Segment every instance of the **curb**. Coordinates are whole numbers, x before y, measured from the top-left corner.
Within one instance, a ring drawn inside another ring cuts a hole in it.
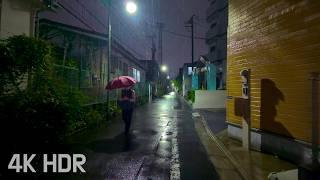
[[[229,160],[234,167],[235,167],[236,171],[240,174],[241,178],[247,180],[251,180],[250,176],[247,173],[243,167],[238,163],[236,159],[220,140],[219,140],[217,136],[215,136],[213,132],[212,132],[207,124],[207,123],[203,116],[197,117],[200,118],[201,122],[205,129],[209,137],[218,147],[220,151],[222,151]],[[180,99],[182,99],[187,103],[189,107],[193,110],[192,106],[181,96],[180,95]],[[194,117],[193,118],[194,120]]]
[[[207,133],[207,134],[210,138],[218,147],[225,155],[241,176],[242,178],[247,180],[251,180],[250,176],[247,173],[243,167],[238,163],[236,159],[226,147],[218,138],[218,137],[214,135],[208,126],[207,123],[203,117],[204,116],[200,116],[201,122],[205,129]]]

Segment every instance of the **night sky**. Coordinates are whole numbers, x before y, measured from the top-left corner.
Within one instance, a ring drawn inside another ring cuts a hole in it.
[[[204,37],[207,30],[207,25],[205,21],[205,13],[208,6],[208,1],[206,0],[138,0],[138,13],[134,16],[130,16],[120,9],[124,2],[122,1],[117,1],[113,6],[113,27],[114,37],[121,42],[139,58],[144,59],[151,59],[151,40],[150,36],[154,34],[158,35],[158,31],[155,25],[157,22],[161,22],[165,24],[163,35],[163,63],[168,64],[171,75],[176,75],[180,66],[187,62],[191,62],[191,38],[181,36],[179,35],[191,36],[190,28],[186,28],[184,23],[194,14],[198,17],[195,20],[195,36],[200,37]],[[201,55],[207,53],[208,49],[205,43],[205,40],[197,39],[195,41],[195,59]],[[158,48],[158,40],[156,40],[156,45]],[[157,48],[157,53],[159,52]]]
[[[167,0],[163,1],[162,16],[162,20],[166,25],[166,29],[190,36],[191,36],[190,28],[186,28],[184,23],[194,14],[198,16],[196,19],[195,30],[195,36],[205,37],[205,34],[207,30],[207,25],[205,21],[205,14],[207,7],[208,1],[206,0]],[[173,35],[174,34],[166,33],[164,35],[164,59],[165,63],[168,63],[170,67],[173,67],[173,72],[177,72],[179,67],[181,67],[183,63],[187,62],[191,62],[191,38],[187,38]],[[207,54],[207,47],[204,40],[195,40],[195,58],[203,54]]]
[[[196,14],[195,23],[195,36],[204,38],[208,28],[205,20],[205,16],[208,5],[208,0],[135,0],[138,5],[138,12],[134,15],[129,15],[125,9],[125,2],[128,0],[113,0],[112,11],[112,36],[139,59],[151,59],[151,52],[152,42],[150,36],[155,35],[158,37],[158,29],[156,25],[159,22],[164,23],[163,38],[163,63],[168,65],[171,77],[177,74],[178,70],[184,63],[191,62],[191,29],[185,27],[185,22],[189,20],[192,15]],[[107,0],[72,0],[58,0],[66,7],[57,9],[56,13],[51,11],[46,11],[41,13],[41,17],[46,17],[53,20],[82,28],[91,31],[102,33],[107,33],[107,11],[109,10],[104,8],[101,3]],[[208,50],[204,39],[195,39],[195,61],[200,55],[207,54]],[[157,50],[157,60],[159,56],[158,39],[155,39]]]

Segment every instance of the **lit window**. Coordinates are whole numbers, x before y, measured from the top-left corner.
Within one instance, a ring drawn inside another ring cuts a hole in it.
[[[140,80],[140,71],[138,69],[136,75],[137,77],[136,78],[137,82],[140,82],[141,78]]]
[[[136,76],[137,78],[137,71],[134,67],[133,69],[133,78],[137,80]]]
[[[188,67],[188,75],[191,75],[192,73],[192,67]]]

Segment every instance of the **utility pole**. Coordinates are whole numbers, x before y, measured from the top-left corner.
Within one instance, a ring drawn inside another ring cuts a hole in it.
[[[109,3],[108,10],[108,48],[107,69],[107,83],[109,83],[110,79],[111,62],[112,54],[112,26],[111,22],[112,18],[111,16],[112,12],[112,1],[114,0],[109,0],[108,3]],[[108,89],[107,94],[107,111],[106,118],[108,122],[110,119],[110,93]]]
[[[318,86],[319,82],[319,74],[318,72],[314,72],[312,73],[311,74],[311,78],[310,78],[312,85],[312,128],[312,161],[314,165],[315,166],[319,166],[318,156],[319,156],[318,144],[319,140],[319,109],[318,94],[319,90]]]
[[[152,40],[152,49],[151,47],[152,55],[152,60],[155,60],[156,59],[155,54],[156,56],[156,46],[154,40],[155,35],[154,37],[153,35]]]
[[[155,60],[156,59],[155,55],[156,57],[156,50],[155,39],[156,35],[153,34],[153,35],[147,37],[151,38],[152,44],[151,51],[152,55],[151,60]]]
[[[192,69],[193,71],[194,57],[194,19],[195,15],[192,15],[191,17],[185,24],[189,25],[184,27],[190,27],[191,29],[191,54],[192,62],[191,60],[192,64]]]
[[[157,23],[159,32],[158,41],[159,39],[158,44],[159,42],[158,46],[159,52],[159,56],[160,64],[163,65],[163,55],[162,40],[162,34],[164,26],[164,24],[162,23]]]

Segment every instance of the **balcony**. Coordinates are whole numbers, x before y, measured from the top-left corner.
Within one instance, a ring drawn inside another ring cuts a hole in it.
[[[219,27],[217,25],[215,28],[209,29],[209,30],[206,34],[206,39],[209,39],[218,35],[218,31]]]
[[[226,23],[222,22],[220,22],[213,28],[209,29],[209,30],[206,34],[206,39],[208,39],[208,40],[216,37],[218,38],[225,35],[227,31],[227,27]]]
[[[213,5],[210,5],[206,12],[207,22],[209,22],[210,23],[214,18],[215,20],[215,18],[219,12],[221,12],[225,9],[226,9],[228,5],[226,1],[217,0]]]

